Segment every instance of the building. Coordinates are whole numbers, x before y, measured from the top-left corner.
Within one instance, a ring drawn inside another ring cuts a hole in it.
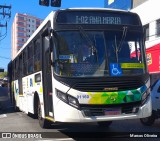
[[[38,27],[41,24],[42,20],[34,16],[29,15],[25,14],[16,13],[16,14],[13,21],[12,26],[12,45],[11,58],[13,59],[16,55],[19,50],[32,34]]]
[[[137,6],[141,5],[145,2],[149,0],[131,0],[132,2],[132,8],[136,8]]]
[[[105,7],[108,8],[118,9],[129,10],[132,8],[132,0],[105,0]]]
[[[146,0],[145,2],[139,5],[131,10],[133,12],[135,12],[140,16],[142,23],[144,27],[145,38],[146,42],[145,41],[146,47],[146,55],[148,64],[148,68],[151,76],[151,84],[153,84],[155,80],[160,79],[160,15],[158,11],[160,3],[160,1],[158,0]]]
[[[125,10],[129,10],[134,8],[142,4],[146,1],[148,0],[105,0],[105,7],[107,8],[120,9]]]

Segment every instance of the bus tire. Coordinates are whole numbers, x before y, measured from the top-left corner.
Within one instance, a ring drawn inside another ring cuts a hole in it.
[[[150,126],[154,124],[155,120],[155,117],[153,113],[151,116],[145,118],[141,118],[140,120],[142,124],[146,126]]]
[[[51,122],[47,120],[42,117],[42,111],[40,103],[40,100],[38,103],[38,116],[39,124],[41,128],[47,128],[45,129],[50,128],[51,128]]]
[[[13,107],[15,112],[20,112],[20,111],[19,107],[16,106],[16,102],[14,98]]]
[[[112,123],[112,121],[100,121],[102,122],[97,122],[100,127],[109,127]]]
[[[15,113],[16,112],[20,112],[19,108],[16,106],[14,108]]]

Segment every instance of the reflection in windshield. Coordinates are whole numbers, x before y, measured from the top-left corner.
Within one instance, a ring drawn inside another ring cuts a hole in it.
[[[104,32],[100,31],[84,31],[81,27],[80,31],[67,31],[57,32],[58,36],[58,58],[57,63],[55,68],[55,72],[59,75],[64,76],[76,77],[80,77],[89,76],[87,77],[96,76],[125,76],[130,75],[141,74],[145,72],[144,57],[141,52],[143,51],[141,47],[142,45],[142,40],[139,33],[128,31],[126,28],[122,31],[108,31]]]

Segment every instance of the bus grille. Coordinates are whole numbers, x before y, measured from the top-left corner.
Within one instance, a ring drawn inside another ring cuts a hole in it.
[[[130,80],[123,80],[121,81],[109,81],[99,82],[101,81],[97,82],[99,81],[95,82],[80,82],[75,84],[72,88],[73,88],[80,91],[87,92],[95,92],[106,91],[105,88],[115,88],[115,87],[119,90],[118,91],[127,90],[136,89],[142,86],[143,84],[144,86],[144,83],[136,80],[128,81]],[[110,90],[113,91],[117,91],[117,90]]]

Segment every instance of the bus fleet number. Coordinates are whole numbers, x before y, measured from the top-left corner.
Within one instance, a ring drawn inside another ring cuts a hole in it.
[[[89,95],[77,95],[77,99],[88,99],[89,97]]]

